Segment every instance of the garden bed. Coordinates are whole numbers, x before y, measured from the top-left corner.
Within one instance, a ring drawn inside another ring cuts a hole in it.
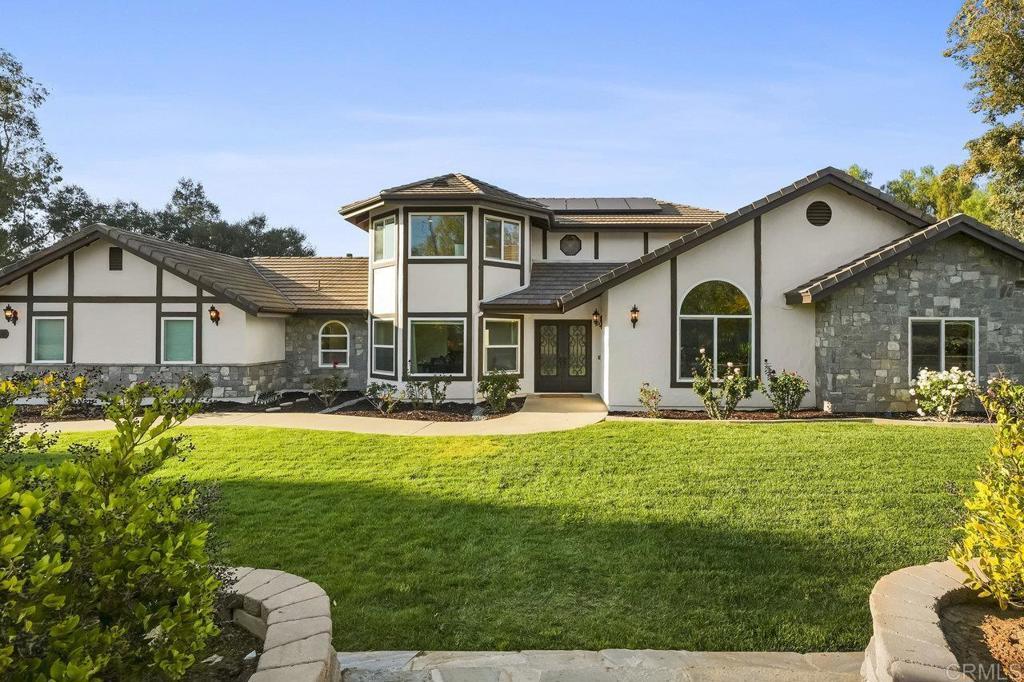
[[[934,420],[922,417],[916,413],[842,413],[811,409],[797,410],[785,419],[808,420],[821,420],[882,418],[909,421],[938,423]],[[656,418],[675,420],[712,420],[704,410],[670,409],[661,409]],[[737,410],[729,419],[744,421],[771,421],[780,419],[773,410]],[[962,414],[952,418],[951,423],[985,423],[990,420],[983,414]],[[648,412],[641,410],[633,411],[611,411],[609,415],[627,417],[649,417]]]
[[[322,411],[327,407],[316,394],[303,391],[288,391],[276,395],[271,400],[256,402],[251,401],[243,402],[216,399],[203,401],[201,412],[206,413],[233,412],[244,412],[248,413],[265,412],[270,408],[280,408],[272,411],[290,413],[317,413]],[[363,395],[360,391],[343,391],[336,396],[333,403],[340,404]]]
[[[435,408],[414,409],[410,403],[399,403],[392,412],[384,414],[372,407],[367,400],[363,400],[348,407],[337,410],[333,414],[353,416],[385,418],[405,420],[459,422],[490,419],[509,415],[519,411],[525,402],[525,398],[509,399],[506,411],[498,413],[490,412],[485,406],[468,403],[445,402]]]
[[[258,657],[263,647],[263,642],[250,632],[230,622],[218,624],[222,632],[208,644],[205,650],[196,657],[197,661],[189,670],[183,678],[185,682],[213,682],[247,680],[256,670]]]
[[[977,680],[1008,680],[1014,682],[1024,682],[1024,611],[1018,609],[1000,610],[996,604],[979,599],[951,606],[943,610],[940,623],[948,643],[965,673]]]

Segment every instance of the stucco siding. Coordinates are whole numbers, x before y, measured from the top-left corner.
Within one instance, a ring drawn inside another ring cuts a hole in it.
[[[145,364],[154,362],[156,342],[155,303],[76,303],[74,310],[74,338],[73,361],[82,364]]]
[[[383,315],[394,314],[397,310],[397,291],[398,269],[395,265],[382,267],[372,268],[371,273],[371,290],[372,312],[377,315]]]
[[[518,269],[489,266],[485,263],[483,267],[484,287],[484,293],[483,298],[486,299],[505,294],[520,288],[520,274]]]
[[[67,257],[64,257],[39,269],[33,274],[33,282],[34,296],[66,296],[68,291]]]
[[[112,243],[101,239],[75,251],[75,294],[82,296],[154,296],[156,292],[155,276],[156,266],[128,251],[122,249],[122,271],[111,271],[109,267],[109,253]],[[194,286],[189,295],[196,295]],[[41,294],[37,285],[35,293]]]
[[[195,296],[197,293],[197,287],[172,273],[165,270],[163,270],[163,296]]]
[[[409,313],[466,311],[467,303],[467,265],[463,263],[443,264],[429,264],[412,262],[408,266],[408,299]]]

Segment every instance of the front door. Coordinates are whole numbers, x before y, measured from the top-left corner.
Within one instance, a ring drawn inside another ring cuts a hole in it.
[[[537,320],[535,324],[535,378],[534,387],[536,392],[588,393],[592,391],[591,368],[591,329],[589,320]]]

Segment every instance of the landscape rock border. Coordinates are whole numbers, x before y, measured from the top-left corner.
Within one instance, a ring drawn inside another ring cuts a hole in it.
[[[949,560],[901,569],[882,577],[875,585],[870,596],[873,635],[866,650],[861,675],[866,682],[969,682],[973,679],[964,673],[948,643],[940,625],[941,611],[948,606],[969,601],[976,593],[963,584],[964,573]]]
[[[232,621],[264,641],[264,647],[257,663],[257,672],[250,678],[250,682],[339,682],[340,673],[332,643],[332,625],[329,599],[325,591],[317,584],[295,575],[278,570],[238,567],[230,569],[233,582],[227,589],[228,597],[227,604]]]

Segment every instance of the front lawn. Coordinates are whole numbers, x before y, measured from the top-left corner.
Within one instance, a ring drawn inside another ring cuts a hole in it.
[[[992,437],[988,428],[949,429],[851,424],[661,424],[617,422],[569,432],[510,437],[406,438],[247,427],[190,429],[197,451],[170,472],[221,484],[219,530],[232,563],[284,569],[320,583],[334,600],[334,645],[339,650],[431,649],[435,650],[656,648],[702,650],[858,650],[871,634],[867,598],[874,580],[897,567],[945,557],[958,505],[948,486],[969,482]],[[69,434],[62,442],[95,438],[99,434]]]

